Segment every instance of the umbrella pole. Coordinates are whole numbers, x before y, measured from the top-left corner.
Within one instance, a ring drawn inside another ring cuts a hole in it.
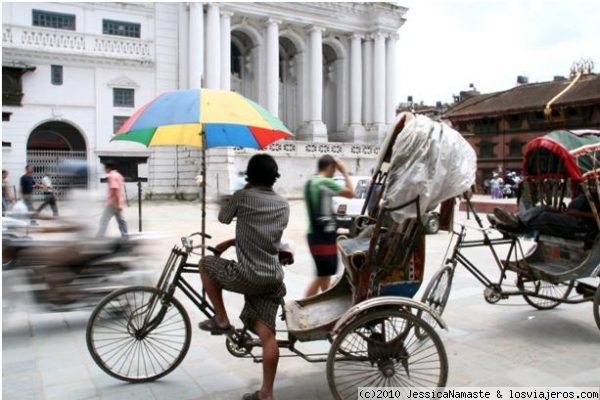
[[[205,255],[205,239],[206,217],[206,146],[205,137],[203,133],[201,133],[202,150],[201,165],[202,173],[201,171],[202,179],[202,190],[201,199],[202,215],[201,228],[202,232],[201,243],[202,244],[201,251],[201,255],[203,259]]]

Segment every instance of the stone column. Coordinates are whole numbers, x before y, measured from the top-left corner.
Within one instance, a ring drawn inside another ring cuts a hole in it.
[[[327,129],[322,120],[323,98],[323,60],[322,35],[324,28],[313,26],[310,30],[309,42],[310,62],[310,75],[309,100],[310,108],[309,121],[307,131],[310,140],[318,142],[327,142]]]
[[[220,78],[221,67],[220,63],[221,59],[220,20],[220,13],[219,6],[213,3],[208,5],[206,27],[206,77],[205,86],[210,89],[219,89],[221,83]]]
[[[362,88],[363,82],[362,75],[362,46],[361,42],[363,36],[359,34],[354,34],[351,36],[350,63],[350,124],[348,132],[350,137],[350,141],[359,142],[364,142],[365,138],[365,130],[362,124]]]
[[[231,84],[231,17],[233,13],[229,11],[223,11],[221,14],[220,36],[221,42],[221,77],[220,88],[229,92]]]
[[[386,45],[386,124],[390,125],[394,123],[396,115],[397,98],[396,75],[396,46],[399,35],[395,33],[389,36]]]
[[[280,21],[269,18],[267,22],[266,35],[266,56],[267,96],[266,107],[273,115],[278,116],[279,108],[279,27]]]
[[[204,22],[203,3],[198,3],[194,2],[189,4],[189,35],[187,43],[188,59],[188,88],[201,88],[202,80],[204,73]]]
[[[375,32],[374,37],[373,62],[373,121],[378,138],[381,139],[385,132],[386,98],[385,87],[386,83],[385,78],[386,69],[385,54],[385,35],[381,32]]]
[[[364,124],[368,126],[373,123],[373,103],[372,105],[373,94],[373,43],[371,35],[367,34],[363,43],[363,120]]]

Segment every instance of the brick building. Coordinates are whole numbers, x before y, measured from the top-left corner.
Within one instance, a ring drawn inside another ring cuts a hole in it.
[[[524,145],[533,139],[556,129],[577,129],[600,128],[600,75],[589,73],[580,77],[569,89],[565,90],[574,81],[559,77],[555,77],[554,81],[519,85],[508,90],[480,95],[477,91],[463,92],[460,101],[447,112],[444,117],[452,122],[453,126],[466,136],[477,152],[478,158],[477,184],[481,189],[483,180],[490,177],[493,171],[521,170],[522,166]],[[548,103],[563,91],[565,92],[555,99],[545,114]]]

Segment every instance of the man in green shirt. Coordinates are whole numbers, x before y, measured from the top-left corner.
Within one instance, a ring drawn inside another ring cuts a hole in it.
[[[342,161],[327,154],[318,160],[318,174],[309,179],[304,188],[304,194],[309,216],[309,231],[307,237],[310,250],[316,265],[317,276],[307,289],[306,297],[310,297],[321,291],[325,291],[329,287],[331,278],[337,271],[336,223],[332,208],[332,196],[342,196],[348,198],[354,198],[353,186],[349,176],[347,168]],[[345,185],[333,179],[336,170],[340,172],[345,179]]]

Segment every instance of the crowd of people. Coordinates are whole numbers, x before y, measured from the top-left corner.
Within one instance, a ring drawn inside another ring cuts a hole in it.
[[[511,198],[518,197],[520,183],[523,181],[523,177],[515,172],[507,171],[505,175],[501,176],[499,172],[493,172],[492,177],[488,179],[484,180],[484,189],[485,193],[490,194],[493,199]]]
[[[41,213],[46,207],[50,207],[53,219],[59,217],[58,200],[58,192],[53,183],[51,172],[43,171],[42,178],[38,183],[35,179],[33,166],[28,164],[25,168],[25,172],[19,179],[18,194],[9,183],[9,173],[6,169],[2,171],[2,216],[6,216],[11,211],[11,215],[22,216],[26,215],[31,218],[33,223],[38,219],[43,218]],[[122,214],[123,209],[125,205],[124,178],[118,171],[113,163],[109,161],[105,165],[108,189],[105,208],[100,220],[100,225],[96,237],[103,237],[106,232],[108,223],[114,216],[117,221],[120,233],[124,238],[128,234],[126,222]],[[34,194],[36,189],[41,191],[43,198],[37,209],[34,205]]]
[[[33,176],[34,171],[32,165],[26,165],[25,172],[19,179],[19,191],[21,204],[18,203],[16,193],[10,185],[8,181],[9,174],[7,170],[2,170],[2,212],[3,216],[9,211],[11,207],[16,207],[18,212],[22,207],[27,212],[32,213],[34,217],[39,215],[48,205],[51,209],[54,217],[58,217],[57,194],[56,190],[53,185],[52,179],[49,173],[45,172],[40,182],[36,182]],[[33,199],[35,189],[41,190],[43,197],[42,203],[35,209]]]

